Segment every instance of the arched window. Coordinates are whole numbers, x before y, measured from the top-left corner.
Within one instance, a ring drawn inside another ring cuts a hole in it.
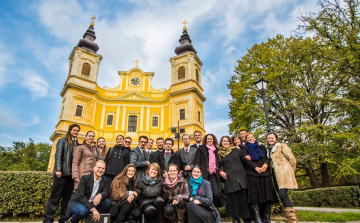
[[[178,77],[179,81],[180,79],[184,79],[185,77],[185,67],[184,66],[180,66],[178,70]]]
[[[196,69],[196,81],[199,82],[199,76],[198,69]]]
[[[82,69],[81,74],[86,76],[90,76],[91,65],[88,63],[84,63],[82,67]]]

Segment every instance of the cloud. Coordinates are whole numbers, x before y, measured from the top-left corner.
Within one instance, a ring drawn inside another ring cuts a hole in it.
[[[205,124],[205,128],[207,133],[213,133],[219,140],[221,136],[227,135],[229,134],[229,130],[228,126],[231,122],[231,120],[230,119],[220,118],[215,118],[217,119],[207,120],[206,120]]]
[[[37,98],[46,97],[48,93],[49,85],[46,80],[39,75],[35,72],[31,70],[27,69],[23,70],[20,74],[21,79],[22,77],[21,84],[21,85],[28,89],[32,94],[33,101]]]
[[[12,64],[13,64],[13,56],[8,46],[7,48],[0,39],[0,89],[6,83],[10,82],[12,78],[8,75],[8,66]]]

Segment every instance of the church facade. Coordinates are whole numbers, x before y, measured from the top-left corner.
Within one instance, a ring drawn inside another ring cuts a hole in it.
[[[130,148],[135,148],[139,135],[145,135],[155,140],[159,137],[172,137],[176,143],[173,147],[177,147],[177,140],[170,129],[179,125],[182,130],[190,135],[193,143],[193,132],[198,129],[205,135],[203,104],[205,99],[201,85],[201,70],[202,64],[187,32],[186,26],[184,26],[183,32],[179,40],[180,44],[175,50],[175,55],[170,58],[171,68],[171,86],[167,89],[153,89],[152,84],[153,72],[146,72],[138,68],[136,59],[136,66],[128,71],[118,71],[119,79],[119,84],[115,88],[107,87],[103,88],[97,85],[98,72],[102,57],[98,52],[99,47],[95,42],[96,38],[93,21],[83,37],[72,51],[69,58],[69,69],[67,79],[61,92],[62,101],[59,118],[55,130],[50,139],[53,143],[48,168],[50,172],[53,167],[57,141],[66,135],[69,126],[74,123],[80,124],[81,129],[78,141],[82,143],[88,130],[94,131],[96,138],[103,136],[108,146],[113,146],[117,135],[129,136],[134,140]]]

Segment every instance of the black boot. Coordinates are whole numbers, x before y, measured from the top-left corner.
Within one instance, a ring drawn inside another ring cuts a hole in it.
[[[233,218],[233,223],[240,223],[240,222],[239,218]]]
[[[251,223],[251,218],[243,218],[244,223]]]
[[[265,203],[263,206],[263,212],[262,219],[263,223],[271,223],[270,217],[271,215],[271,203]]]
[[[261,217],[260,214],[260,205],[258,204],[252,204],[252,208],[254,213],[254,217],[255,223],[262,223]]]

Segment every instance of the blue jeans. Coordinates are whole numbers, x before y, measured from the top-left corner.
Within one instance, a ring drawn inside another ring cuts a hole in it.
[[[87,206],[84,205],[80,203],[76,203],[72,208],[70,212],[72,218],[71,221],[72,223],[76,223],[85,218],[89,215],[90,211]],[[100,213],[107,213],[110,207],[110,201],[111,200],[107,199],[101,202],[96,206],[95,207],[98,211]]]

